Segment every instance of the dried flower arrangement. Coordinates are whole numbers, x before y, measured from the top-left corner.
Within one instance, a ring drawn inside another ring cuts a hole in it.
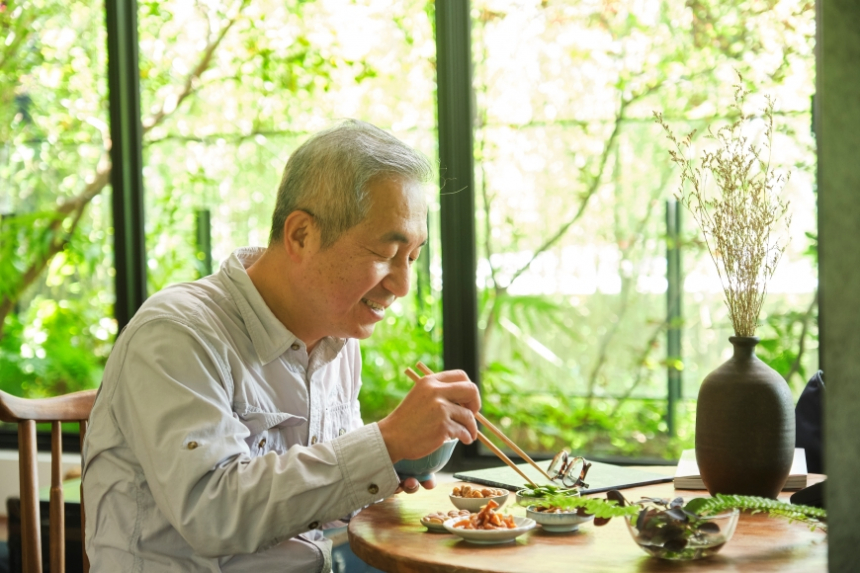
[[[744,128],[754,120],[754,116],[745,114],[743,107],[750,92],[743,88],[743,78],[738,73],[739,83],[735,87],[734,102],[729,108],[738,116],[734,122],[713,132],[709,125],[706,137],[717,142],[716,150],[703,150],[699,166],[693,156],[692,141],[696,131],[692,131],[681,139],[677,138],[660,113],[654,111],[655,121],[663,127],[675,148],[669,150],[671,161],[682,168],[681,183],[677,199],[690,210],[703,233],[711,257],[717,267],[735,334],[742,337],[754,336],[768,284],[786,247],[776,233],[778,224],[784,221],[786,234],[790,225],[789,204],[779,196],[790,174],[776,174],[771,165],[772,154],[774,101],[769,95],[761,115],[765,128],[763,142],[758,147],[744,132]],[[713,177],[716,192],[709,192],[708,175]]]

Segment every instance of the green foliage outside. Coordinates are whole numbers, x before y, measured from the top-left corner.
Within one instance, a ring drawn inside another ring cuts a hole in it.
[[[362,343],[363,381],[361,396],[362,413],[365,422],[378,420],[388,415],[406,395],[413,383],[404,374],[404,369],[410,365],[414,370],[416,362],[421,361],[436,372],[443,369],[441,358],[441,328],[437,327],[439,305],[431,295],[427,295],[421,306],[416,296],[410,296],[397,302],[388,310],[386,319],[376,327],[371,343]]]
[[[684,356],[665,356],[665,296],[659,282],[666,243],[663,210],[677,183],[650,112],[660,110],[680,131],[723,120],[736,68],[755,86],[785,103],[776,116],[783,165],[793,170],[793,202],[803,213],[813,202],[814,144],[808,132],[812,78],[813,4],[804,1],[579,3],[557,0],[501,4],[473,0],[473,48],[475,64],[479,315],[484,413],[527,449],[553,453],[563,446],[590,454],[672,458],[692,443],[696,391],[703,376],[723,360],[729,328],[719,295],[708,292],[703,245],[688,225],[683,238],[684,270],[699,290],[684,295]],[[280,170],[289,154],[309,134],[341,117],[357,117],[386,128],[431,157],[436,157],[434,16],[432,1],[316,2],[260,0],[190,3],[179,0],[149,0],[139,5],[149,291],[201,275],[195,236],[195,211],[211,211],[213,260],[222,260],[236,246],[265,244]],[[37,396],[96,386],[117,329],[112,317],[113,283],[103,5],[79,1],[9,0],[0,14],[0,361],[0,388],[15,394]],[[442,369],[438,198],[430,192],[430,252],[423,256],[412,294],[398,303],[362,347],[364,366],[362,405],[366,422],[386,416],[411,386],[402,369],[421,359],[433,369]],[[813,291],[771,293],[762,318],[760,354],[788,379],[796,393],[814,368],[817,326]],[[684,369],[684,400],[677,406],[677,436],[667,436],[665,379],[670,364]],[[810,235],[794,239],[786,259],[814,272],[818,262],[803,252],[814,239],[814,221],[795,218],[795,228]],[[584,286],[582,277],[593,271],[597,279]]]

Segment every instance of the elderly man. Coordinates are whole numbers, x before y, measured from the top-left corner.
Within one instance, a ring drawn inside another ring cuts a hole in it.
[[[392,466],[396,461],[428,454],[452,436],[470,444],[478,432],[473,414],[480,408],[479,394],[463,372],[451,371],[423,378],[387,418],[364,426],[358,413],[361,361],[358,340],[369,336],[394,300],[408,293],[410,269],[426,240],[426,209],[421,188],[433,172],[427,160],[399,140],[366,123],[351,121],[312,137],[289,158],[279,189],[268,248],[240,248],[223,263],[218,273],[195,282],[170,286],[150,298],[120,335],[107,364],[85,444],[84,495],[87,514],[87,550],[94,572],[235,571],[329,571],[330,547],[320,530],[324,525],[401,490],[418,490],[414,478],[401,483]]]

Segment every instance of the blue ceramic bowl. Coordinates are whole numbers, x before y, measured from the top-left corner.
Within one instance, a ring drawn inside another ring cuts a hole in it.
[[[434,473],[442,469],[448,463],[458,439],[454,438],[446,441],[438,449],[424,457],[412,460],[403,459],[394,464],[394,468],[402,480],[408,477],[414,477],[420,482],[428,480],[432,478]]]

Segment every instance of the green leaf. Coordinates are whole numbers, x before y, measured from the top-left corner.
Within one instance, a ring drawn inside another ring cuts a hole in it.
[[[693,513],[700,514],[700,509],[708,503],[708,498],[701,497],[697,498],[694,498],[687,503],[684,507],[684,509]]]

